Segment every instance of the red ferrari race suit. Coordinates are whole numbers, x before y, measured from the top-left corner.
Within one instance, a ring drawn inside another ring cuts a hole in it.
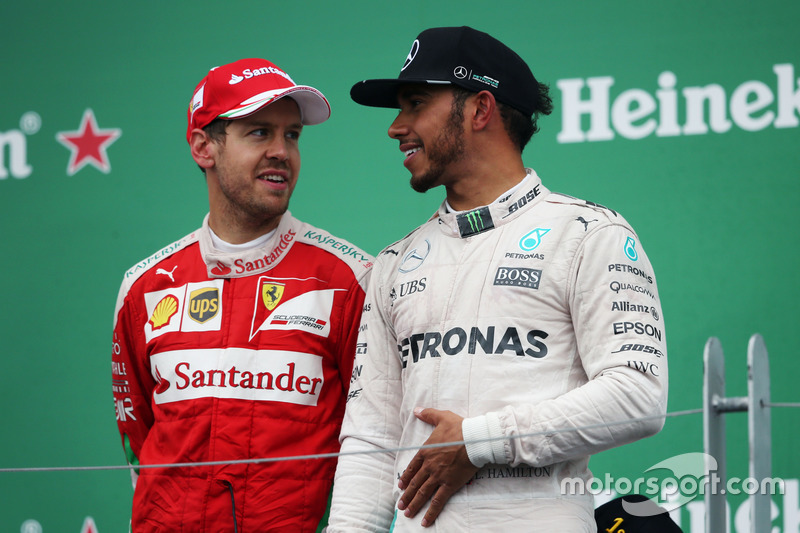
[[[666,336],[655,275],[638,237],[620,214],[585,201],[549,192],[532,170],[520,184],[491,205],[462,213],[449,212],[444,203],[437,214],[407,237],[383,250],[376,260],[367,291],[355,368],[342,430],[342,452],[337,469],[328,532],[389,531],[483,532],[487,531],[594,532],[592,493],[578,490],[592,479],[587,465],[591,454],[653,434],[662,428],[667,396]],[[413,415],[416,407],[449,410],[465,418],[462,428],[470,461],[481,469],[448,502],[430,529],[420,527],[427,504],[414,519],[396,513],[399,477],[434,428]]]
[[[285,213],[267,244],[235,254],[215,248],[206,218],[201,228],[131,268],[124,276],[115,311],[112,368],[117,421],[128,460],[133,465],[215,462],[224,463],[198,467],[140,468],[134,476],[132,531],[202,532],[237,531],[316,531],[327,507],[337,459],[225,464],[230,461],[336,453],[366,285],[373,258],[354,246]]]

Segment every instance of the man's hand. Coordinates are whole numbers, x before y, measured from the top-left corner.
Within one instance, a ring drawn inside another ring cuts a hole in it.
[[[398,504],[398,508],[405,511],[404,515],[409,518],[414,517],[429,499],[431,503],[422,521],[422,526],[427,527],[434,522],[451,496],[468,482],[479,468],[473,465],[469,460],[465,445],[460,445],[421,449],[410,462],[400,479],[398,487],[404,491]],[[416,408],[415,413],[417,418],[436,427],[424,445],[463,441],[462,424],[463,417],[449,411]]]

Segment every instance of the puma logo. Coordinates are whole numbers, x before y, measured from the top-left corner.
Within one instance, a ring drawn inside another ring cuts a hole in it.
[[[589,223],[599,221],[596,219],[591,220],[587,221],[581,216],[574,220],[584,223],[585,231],[588,231],[588,227]]]
[[[168,276],[171,280],[172,282],[176,282],[175,281],[173,274],[176,269],[177,269],[178,265],[175,265],[171,271],[166,271],[166,270],[162,268],[158,268],[156,272],[156,274],[162,274]]]

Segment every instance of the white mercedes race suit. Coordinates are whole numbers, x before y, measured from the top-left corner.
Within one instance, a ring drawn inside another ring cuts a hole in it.
[[[444,204],[428,222],[379,254],[367,292],[355,364],[341,438],[343,445],[335,480],[329,533],[349,531],[528,531],[595,532],[592,495],[572,481],[590,481],[589,455],[654,434],[661,429],[667,401],[667,355],[664,322],[653,269],[635,232],[618,213],[595,204],[548,191],[530,169],[522,184],[491,205],[462,213],[449,213]],[[470,460],[482,469],[451,498],[431,528],[420,526],[426,507],[411,520],[396,510],[399,477],[417,451],[352,454],[421,446],[434,429],[413,415],[415,407],[449,410],[466,418],[462,427],[467,445]]]

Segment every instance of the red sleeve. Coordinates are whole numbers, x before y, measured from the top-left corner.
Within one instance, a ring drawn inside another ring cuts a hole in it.
[[[143,327],[147,318],[137,307],[131,294],[126,292],[124,284],[120,296],[122,304],[118,309],[113,334],[112,365],[112,386],[118,427],[128,462],[135,465],[139,465],[139,457],[144,441],[153,422],[153,416],[150,400],[156,383],[151,374],[145,349]]]

